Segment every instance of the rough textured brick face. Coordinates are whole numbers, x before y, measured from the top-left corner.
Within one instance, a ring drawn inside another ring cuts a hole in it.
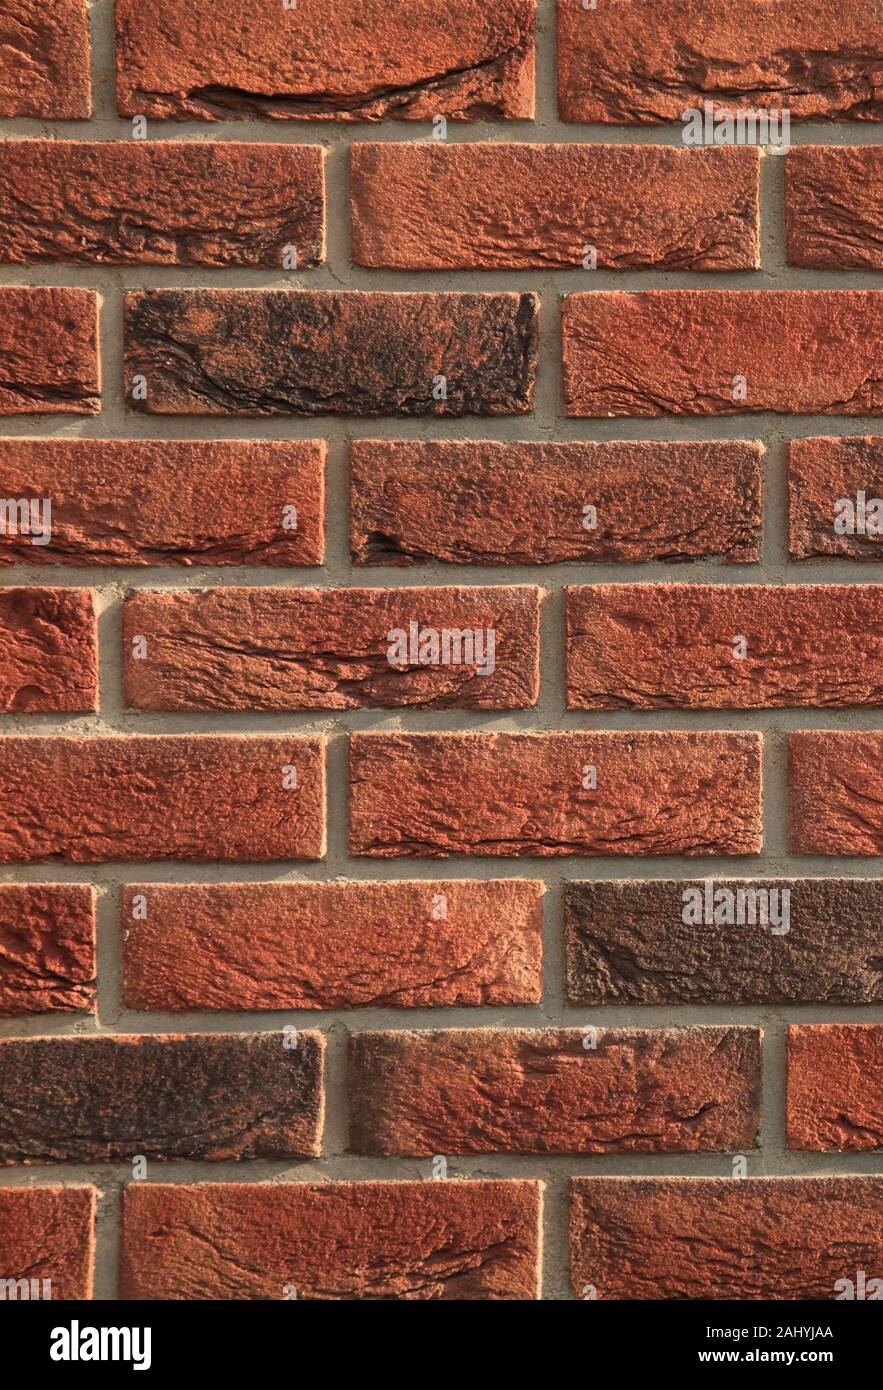
[[[0,1163],[8,1165],[65,1162],[130,1162],[136,1154],[155,1160],[191,1159],[226,1160],[315,1156],[322,1136],[323,1036],[300,1031],[295,1048],[285,1048],[282,1030],[275,1034],[111,1037],[67,1037],[0,1040]]]
[[[123,909],[124,995],[129,1008],[163,1012],[194,1009],[230,1010],[387,1008],[535,1004],[542,998],[542,884],[517,880],[493,882],[316,883],[132,886],[125,890]],[[146,916],[135,915],[142,899]]]
[[[686,881],[572,882],[565,889],[565,930],[567,998],[575,1006],[611,1004],[677,1005],[796,1003],[874,1004],[883,1002],[883,979],[879,965],[883,952],[883,882],[876,880],[827,879],[690,880]]]
[[[437,857],[453,854],[502,856],[712,854],[751,854],[760,850],[760,738],[752,734],[682,733],[590,733],[526,734],[352,735],[350,746],[350,845],[355,855]]]
[[[880,765],[883,760],[883,733],[872,731],[850,732],[807,731],[790,734],[790,841],[792,853],[855,856],[875,856],[883,853],[883,808],[879,796]]]
[[[793,1150],[835,1150],[841,1152],[883,1150],[883,1025],[839,1025],[793,1026],[788,1031],[787,1144]]]
[[[825,269],[883,269],[883,149],[876,147],[827,148],[807,146],[793,150],[787,155],[785,164],[786,186],[786,224],[788,259],[791,265]]]
[[[32,414],[94,414],[100,410],[100,383],[98,353],[98,297],[92,290],[0,287],[0,416]]]
[[[862,585],[813,586],[623,585],[572,587],[567,593],[569,706],[578,709],[708,709],[883,706],[883,587]]]
[[[531,294],[395,294],[348,291],[210,290],[161,290],[126,295],[125,368],[130,406],[153,413],[244,416],[307,415],[395,416],[524,414],[531,410],[536,369],[538,300]],[[146,399],[131,398],[134,376],[146,378]]]
[[[751,1029],[698,1028],[673,1030],[600,1030],[595,1040],[580,1030],[529,1032],[520,1029],[355,1034],[350,1040],[351,1149],[366,1154],[428,1155],[507,1152],[528,1153],[684,1152],[754,1148],[760,1116],[760,1031]]]
[[[792,559],[808,559],[825,556],[842,556],[855,560],[878,561],[883,553],[883,439],[862,437],[791,440],[789,447],[788,476],[789,548]]]
[[[30,1299],[32,1279],[38,1281],[33,1297],[43,1299],[43,1280],[48,1282],[47,1296],[56,1301],[92,1299],[96,1188],[70,1186],[63,1188],[34,1188],[0,1189],[0,1268],[5,1279],[26,1279]]]
[[[298,268],[319,265],[324,255],[324,189],[323,152],[320,148],[259,144],[198,144],[191,142],[7,142],[0,174],[0,262],[63,262],[75,264],[261,266],[282,270],[286,247],[296,247]]]
[[[658,268],[706,270],[754,269],[759,261],[759,155],[756,149],[683,150],[649,146],[501,144],[383,144],[354,145],[352,152],[353,259],[359,265],[397,269],[501,269],[582,267],[588,245],[594,246],[598,267],[621,269]]]
[[[538,1293],[542,1185],[531,1181],[343,1182],[316,1184],[131,1185],[124,1192],[121,1297],[139,1300],[365,1300],[534,1300]]]
[[[87,119],[92,115],[89,24],[87,0],[54,0],[50,5],[43,0],[5,0],[0,17],[0,117],[30,117],[38,119],[69,120]]]
[[[97,627],[93,596],[89,590],[35,589],[0,589],[0,711],[5,712],[89,712],[98,708]]]
[[[598,1299],[824,1300],[835,1300],[838,1280],[855,1279],[858,1269],[877,1275],[883,1267],[883,1180],[875,1177],[752,1178],[741,1180],[706,1178],[583,1178],[572,1180],[571,1228],[572,1278],[575,1295],[585,1298],[588,1286],[596,1289]]]
[[[307,566],[321,564],[324,557],[324,475],[326,447],[323,441],[203,441],[23,439],[0,440],[0,498],[51,501],[51,535],[47,544],[37,545],[17,528],[0,535],[0,565],[177,565]]]
[[[531,118],[534,108],[534,0],[501,0],[490,8],[479,0],[456,0],[440,9],[430,0],[405,0],[391,7],[382,0],[300,0],[294,9],[284,11],[276,0],[227,0],[221,15],[212,0],[197,0],[183,8],[174,0],[121,0],[116,6],[118,69],[117,94],[120,114],[192,120],[245,119],[376,121],[387,119],[431,120],[440,113],[453,120]]]
[[[139,708],[162,710],[264,709],[269,710],[344,709],[365,706],[431,708],[524,708],[536,704],[539,687],[539,590],[497,587],[485,589],[445,588],[374,590],[217,589],[199,593],[141,593],[128,599],[123,612],[126,703]],[[137,659],[134,644],[141,635],[147,640],[146,657]]]
[[[723,441],[712,443],[631,442],[546,444],[528,443],[357,440],[351,445],[351,538],[353,557],[361,565],[408,565],[433,560],[464,564],[542,564],[566,561],[602,562],[681,561],[713,556],[734,564],[760,560],[762,465],[763,448],[757,443]]]
[[[883,294],[873,291],[773,291],[662,290],[643,293],[597,293],[569,295],[563,302],[564,390],[567,415],[581,417],[632,416],[717,416],[770,411],[785,414],[867,415],[883,413],[883,393],[876,346],[883,334]]]
[[[61,1012],[94,1012],[96,999],[96,971],[94,891],[88,885],[0,885],[0,1017]]]
[[[709,7],[701,0],[621,0],[586,12],[576,0],[558,0],[559,109],[563,120],[641,124],[680,120],[683,112],[711,100],[718,110],[789,109],[795,119],[883,120],[883,78],[879,58],[879,21],[865,0],[779,0],[740,0],[724,8]]]
[[[75,739],[54,736],[45,738],[4,738],[0,744],[0,863],[32,863],[53,859],[74,864],[122,860],[264,861],[321,858],[324,853],[324,743],[316,738],[138,737]]]

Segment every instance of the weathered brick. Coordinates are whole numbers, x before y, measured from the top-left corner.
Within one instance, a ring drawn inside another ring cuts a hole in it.
[[[840,1280],[855,1280],[858,1269],[877,1276],[883,1271],[883,1180],[877,1177],[731,1178],[643,1178],[582,1177],[571,1180],[571,1265],[573,1288],[577,1296],[634,1300],[833,1300],[844,1293]]]
[[[536,368],[538,300],[531,294],[395,294],[346,291],[227,290],[156,290],[126,295],[126,389],[133,408],[159,414],[268,416],[281,415],[519,415],[531,411]],[[146,378],[146,398],[132,399],[133,377]],[[445,389],[446,399],[433,397]]]
[[[529,1032],[521,1029],[364,1033],[351,1036],[348,1077],[351,1113],[351,1146],[356,1152],[378,1155],[420,1155],[506,1152],[527,1153],[684,1152],[754,1148],[760,1119],[760,1030],[745,1028],[684,1028],[653,1030],[600,1029],[595,1037],[583,1030]]]
[[[438,857],[454,854],[487,856],[751,854],[761,849],[760,739],[758,735],[730,733],[585,733],[521,734],[355,734],[350,743],[350,845],[354,855]]]
[[[582,266],[589,246],[595,247],[597,267],[620,269],[660,268],[705,270],[754,269],[759,263],[759,151],[746,148],[687,150],[661,146],[500,144],[382,144],[355,145],[352,149],[353,258],[358,265],[403,270],[557,268]]]
[[[116,737],[82,739],[46,737],[0,739],[0,863],[29,863],[54,859],[75,864],[122,860],[261,861],[322,858],[325,835],[324,740],[315,738],[197,737]]]
[[[0,589],[0,712],[88,712],[98,709],[98,636],[93,594],[87,590],[31,588],[27,589]]]
[[[538,1004],[542,995],[542,883],[507,880],[503,881],[169,885],[137,885],[126,888],[123,908],[124,996],[129,1008],[164,1012],[187,1009],[242,1010],[383,1007],[398,1008]]]
[[[883,335],[883,294],[875,291],[775,291],[662,290],[643,293],[602,292],[567,296],[563,302],[564,388],[568,416],[716,416],[762,412],[845,416],[883,413],[883,390],[875,346]]]
[[[883,806],[879,793],[880,766],[883,759],[883,733],[875,731],[813,731],[793,732],[790,737],[790,843],[792,853],[856,856],[874,856],[883,854]]]
[[[0,16],[0,117],[29,117],[37,119],[71,120],[88,119],[92,114],[91,73],[91,49],[87,0],[54,0],[51,5],[42,0],[5,0]]]
[[[0,527],[0,564],[48,565],[188,565],[294,566],[322,564],[324,556],[324,491],[325,443],[317,440],[251,441],[24,439],[0,439],[0,498],[23,502],[28,515],[36,502],[40,517],[45,500],[51,504],[51,534],[48,544],[35,545],[31,528]]]
[[[567,592],[568,705],[578,709],[714,709],[883,706],[883,587],[864,585],[764,586],[621,584],[572,587]]]
[[[883,542],[883,439],[863,437],[829,438],[791,440],[789,447],[788,476],[789,498],[789,549],[793,559],[809,559],[822,556],[843,556],[855,560],[880,561]]]
[[[563,120],[638,125],[680,120],[685,111],[709,101],[720,111],[788,110],[795,120],[822,119],[883,120],[883,77],[879,60],[879,21],[864,0],[819,0],[810,7],[795,2],[770,4],[765,0],[739,0],[721,10],[697,0],[622,0],[587,11],[575,0],[558,0],[558,54],[559,108]]]
[[[123,1234],[120,1277],[122,1298],[141,1300],[464,1300],[532,1300],[538,1297],[542,1184],[530,1181],[449,1182],[357,1182],[271,1184],[129,1185],[123,1195]]]
[[[826,269],[883,269],[883,148],[871,146],[843,148],[806,146],[790,151],[785,162],[785,205],[788,260],[793,266]]]
[[[130,1162],[135,1155],[158,1160],[186,1159],[228,1160],[317,1156],[322,1130],[323,1036],[300,1031],[296,1047],[285,1047],[283,1031],[261,1035],[171,1035],[63,1037],[0,1040],[0,1165],[58,1162]]]
[[[287,710],[386,707],[507,709],[534,706],[539,692],[539,590],[526,587],[342,590],[226,588],[200,592],[137,593],[124,606],[125,693],[128,705],[153,710]],[[146,655],[138,657],[134,643],[146,638]]]
[[[247,119],[375,121],[387,119],[431,120],[440,113],[452,120],[531,118],[534,112],[534,0],[498,0],[491,9],[480,0],[451,0],[441,10],[429,0],[401,0],[393,7],[380,0],[334,0],[333,5],[304,0],[286,12],[277,0],[226,0],[222,18],[212,0],[193,0],[184,8],[174,0],[117,0],[117,103],[121,114],[190,120]]]
[[[64,262],[77,264],[283,267],[285,248],[296,247],[298,270],[317,266],[324,259],[324,153],[319,146],[174,142],[5,141],[0,177],[0,262]]]
[[[791,1026],[788,1031],[787,1098],[787,1145],[791,1150],[831,1150],[851,1152],[883,1149],[883,1026],[878,1024]]]
[[[883,1003],[883,881],[843,879],[713,880],[694,881],[572,882],[565,887],[565,934],[568,1001],[574,1005],[628,1004]]]
[[[697,442],[524,443],[356,440],[351,444],[352,550],[357,564],[414,565],[433,559],[462,564],[677,561],[712,556],[737,564],[760,560],[762,469],[763,447],[757,443],[733,441]]]
[[[89,1300],[93,1295],[94,1234],[97,1192],[93,1187],[70,1186],[61,1188],[0,1188],[0,1268],[4,1280],[26,1280],[25,1286],[18,1284],[14,1294],[6,1293],[4,1299]]]
[[[95,913],[93,889],[87,885],[60,884],[56,885],[0,885],[0,1017],[59,1012],[94,1012],[96,1000]]]
[[[94,414],[100,410],[100,378],[98,356],[98,298],[94,291],[70,288],[25,288],[0,286],[0,416],[35,414]]]

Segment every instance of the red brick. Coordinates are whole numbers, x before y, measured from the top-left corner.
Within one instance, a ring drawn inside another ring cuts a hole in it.
[[[372,1155],[411,1155],[501,1153],[669,1153],[754,1148],[760,1120],[760,1031],[754,1029],[684,1028],[656,1030],[600,1029],[595,1038],[583,1030],[529,1032],[521,1029],[367,1033],[351,1036],[348,1081],[351,1111],[351,1148]]]
[[[0,176],[0,262],[64,262],[76,264],[256,266],[282,270],[286,247],[296,246],[298,270],[317,266],[324,258],[324,152],[317,146],[175,142],[98,142],[6,141]]]
[[[322,858],[324,851],[324,739],[308,738],[213,737],[120,737],[79,739],[57,737],[0,739],[0,863],[30,863],[54,859],[71,863],[93,863],[122,860],[267,861]],[[285,790],[283,767],[297,769],[297,787]]]
[[[841,148],[805,146],[789,152],[785,164],[785,202],[788,260],[791,265],[825,269],[883,269],[883,149],[874,146]]]
[[[878,1177],[732,1178],[640,1178],[582,1177],[571,1181],[571,1276],[577,1298],[663,1300],[831,1301],[842,1295],[840,1280],[855,1280],[859,1269],[871,1277],[883,1275],[883,1181]]]
[[[538,1297],[542,1184],[530,1181],[450,1181],[269,1184],[131,1185],[124,1191],[120,1297],[137,1300],[532,1300]]]
[[[4,1279],[27,1280],[27,1290],[19,1287],[13,1296],[7,1291],[5,1298],[27,1299],[78,1300],[90,1300],[93,1295],[94,1233],[97,1196],[96,1188],[71,1186],[62,1188],[0,1188],[0,1267]]]
[[[761,741],[758,735],[730,733],[585,733],[522,734],[354,734],[350,742],[350,850],[357,855],[389,857],[607,855],[740,855],[760,852]]]
[[[35,414],[96,414],[100,409],[100,377],[98,355],[98,297],[92,290],[0,287],[0,416]]]
[[[714,556],[736,564],[760,560],[762,467],[763,447],[757,443],[718,440],[713,443],[630,442],[526,443],[356,440],[351,445],[352,509],[352,549],[356,564],[407,565],[434,559],[460,564],[541,564],[566,561],[607,562],[678,561]],[[593,529],[585,529],[585,520],[597,522]],[[596,518],[584,509],[595,506]]]
[[[395,294],[346,291],[228,290],[156,290],[129,294],[125,298],[125,373],[130,406],[154,414],[237,415],[251,417],[286,415],[419,416],[524,414],[531,411],[536,370],[538,299],[531,294]],[[131,386],[136,375],[146,378],[146,398],[134,399]],[[445,378],[447,399],[435,400],[439,377]]]
[[[866,585],[760,586],[621,584],[570,588],[567,594],[569,707],[579,709],[754,709],[758,708],[882,706],[883,700],[883,587]],[[743,637],[748,654],[738,643]]]
[[[881,763],[883,759],[883,733],[875,731],[839,732],[816,730],[792,733],[790,737],[790,841],[792,853],[857,856],[883,855],[883,806],[879,791]]]
[[[873,1151],[883,1149],[883,1025],[838,1025],[793,1026],[788,1029],[787,1142],[791,1150],[834,1150],[840,1152]]]
[[[762,412],[845,416],[883,413],[883,393],[876,346],[883,334],[883,294],[873,291],[774,291],[665,290],[642,293],[598,293],[570,295],[563,303],[565,399],[569,416],[716,416]]]
[[[0,712],[88,712],[98,709],[98,637],[93,595],[87,590],[30,588],[26,589],[0,589]]]
[[[631,1004],[670,1005],[801,1003],[883,1004],[883,880],[827,878],[823,879],[721,880],[695,880],[570,882],[565,888],[565,938],[568,1003],[578,1006]],[[686,909],[698,891],[702,919]]]
[[[222,17],[212,0],[193,0],[184,8],[174,0],[117,0],[117,103],[121,114],[190,120],[245,119],[376,121],[387,119],[430,120],[439,113],[452,120],[531,118],[534,111],[534,0],[499,0],[491,9],[480,0],[452,0],[440,9],[430,0],[401,0],[393,7],[376,0],[337,0],[330,4],[301,0],[294,10],[284,12],[278,0],[226,0]]]
[[[867,0],[820,0],[810,8],[797,3],[768,4],[768,0],[739,0],[724,8],[710,7],[701,0],[619,0],[586,12],[577,0],[558,0],[559,109],[564,120],[643,125],[680,120],[684,111],[710,100],[719,110],[790,110],[793,120],[836,119],[873,120],[883,119],[883,81],[878,54],[879,23]]]
[[[71,120],[86,119],[92,116],[91,71],[91,49],[87,0],[54,0],[50,5],[43,0],[5,0],[0,17],[0,117],[29,117],[37,119]]]
[[[789,447],[788,477],[789,499],[789,550],[793,559],[810,559],[823,556],[844,556],[854,560],[879,561],[883,550],[883,439],[860,437],[791,440]]]
[[[378,590],[350,589],[335,590],[226,588],[200,592],[140,593],[128,598],[124,608],[125,693],[128,705],[153,710],[290,710],[383,707],[510,709],[535,705],[539,689],[539,591],[528,587],[483,589],[443,588]],[[451,657],[472,656],[461,664],[420,665],[416,634],[427,629],[458,634],[449,640]],[[403,664],[394,649],[397,641],[408,642],[408,656]],[[138,658],[133,645],[138,637],[146,638],[146,656]]]
[[[0,1098],[6,1118],[0,1136],[0,1165],[58,1162],[131,1162],[136,1155],[157,1160],[198,1159],[211,1161],[315,1156],[321,1151],[324,1037],[300,1031],[292,1048],[281,1030],[271,1034],[56,1037],[0,1040]]]
[[[582,267],[588,245],[595,247],[597,267],[620,269],[658,268],[703,270],[754,269],[759,263],[759,151],[745,148],[690,150],[659,146],[500,144],[382,144],[355,145],[352,150],[353,258],[358,265],[395,269],[497,269]]]
[[[61,1012],[95,1012],[96,996],[95,911],[93,889],[85,885],[0,885],[0,1017]]]
[[[324,474],[326,446],[321,440],[243,441],[24,439],[0,440],[0,498],[51,501],[51,542],[36,547],[30,535],[0,533],[0,565],[192,565],[289,566],[320,565],[324,557]]]
[[[542,884],[533,881],[445,882],[135,885],[124,890],[124,997],[129,1008],[165,1012],[190,1009],[241,1010],[427,1007],[538,1004],[542,996]],[[136,898],[147,917],[132,913]]]

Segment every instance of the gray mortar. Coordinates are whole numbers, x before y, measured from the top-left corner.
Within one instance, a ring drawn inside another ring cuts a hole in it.
[[[2,584],[95,588],[101,613],[101,715],[5,718],[5,733],[96,735],[148,733],[328,734],[329,852],[321,865],[51,864],[0,870],[0,882],[93,882],[98,890],[99,1021],[62,1015],[0,1021],[2,1037],[61,1034],[266,1031],[287,1024],[323,1030],[328,1038],[325,1147],[314,1162],[151,1162],[149,1182],[429,1179],[430,1161],[364,1158],[346,1153],[345,1049],[347,1030],[456,1027],[643,1026],[734,1023],[763,1026],[766,1033],[761,1147],[749,1157],[749,1175],[883,1174],[883,1153],[854,1155],[790,1153],[784,1147],[785,1036],[789,1022],[883,1022],[883,1006],[704,1006],[569,1008],[564,1003],[562,884],[571,879],[844,876],[879,879],[883,866],[877,859],[788,855],[786,737],[791,728],[881,729],[883,714],[876,711],[619,712],[587,713],[565,711],[563,587],[575,583],[646,581],[753,583],[880,583],[881,566],[846,561],[788,562],[785,465],[787,440],[802,436],[883,434],[880,418],[788,417],[770,414],[704,419],[568,420],[562,414],[558,298],[577,291],[676,288],[883,289],[883,276],[874,272],[822,272],[785,266],[782,159],[765,154],[762,178],[762,271],[713,273],[644,271],[388,272],[353,267],[349,258],[348,146],[357,141],[423,142],[432,135],[429,123],[342,124],[298,121],[150,122],[149,139],[319,144],[327,149],[328,251],[326,267],[300,274],[244,269],[0,267],[0,284],[88,287],[101,292],[102,413],[95,417],[29,416],[0,422],[5,437],[326,439],[328,443],[327,556],[325,568],[7,568]],[[119,924],[120,887],[127,883],[493,878],[536,878],[545,882],[545,994],[541,1006],[503,1008],[143,1014],[122,1008]],[[154,417],[125,410],[122,391],[122,293],[127,289],[208,286],[408,291],[533,290],[542,296],[539,378],[533,415],[509,418],[348,420],[338,418],[249,420]],[[384,860],[352,859],[347,850],[346,743],[350,731],[678,729],[759,730],[766,734],[764,853],[742,858],[628,858]],[[320,717],[310,714],[162,715],[127,711],[122,703],[121,601],[129,589],[197,589],[215,585],[381,587],[458,584],[534,584],[550,592],[543,616],[542,695],[536,708],[513,713],[352,711]],[[352,438],[544,440],[670,439],[675,440],[759,439],[766,445],[763,564],[731,567],[713,562],[499,567],[430,564],[402,569],[351,566],[348,529],[348,443]],[[570,1175],[731,1176],[729,1154],[513,1157],[494,1155],[449,1159],[449,1177],[539,1178],[546,1183],[543,1298],[568,1300],[567,1181]],[[448,141],[681,144],[680,125],[635,128],[564,124],[557,118],[554,0],[539,0],[537,117],[533,122],[449,124]],[[0,121],[0,138],[128,139],[133,127],[115,112],[112,0],[91,0],[96,116],[89,122]],[[115,1298],[118,1197],[130,1174],[125,1164],[6,1168],[3,1186],[94,1183],[101,1191],[95,1297]],[[792,126],[792,144],[879,144],[879,127],[859,122]]]

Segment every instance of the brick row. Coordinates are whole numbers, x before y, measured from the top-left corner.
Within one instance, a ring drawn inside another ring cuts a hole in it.
[[[363,857],[749,855],[761,851],[761,736],[753,733],[701,732],[354,734],[350,739],[350,852]],[[0,744],[0,863],[151,861],[156,860],[255,862],[322,859],[325,840],[324,739],[162,735],[117,737],[7,737]],[[792,853],[876,857],[883,854],[883,815],[876,792],[883,734],[875,731],[801,731],[790,735],[790,830]]]
[[[369,1182],[166,1185],[154,1183],[132,1184],[124,1191],[120,1274],[121,1297],[140,1300],[533,1300],[539,1296],[543,1183],[522,1180],[452,1181],[440,1182]],[[847,1300],[880,1298],[882,1181],[870,1177],[732,1178],[582,1177],[570,1184],[570,1247],[572,1288],[576,1299]],[[42,1297],[64,1299],[91,1298],[96,1190],[90,1187],[0,1190],[0,1254],[6,1277],[27,1282],[9,1297]]]
[[[383,882],[184,884],[127,884],[121,920],[124,1000],[129,1009],[155,1012],[460,1007],[539,1004],[542,996],[542,882],[531,880],[423,880]],[[815,1003],[875,1004],[883,1001],[879,968],[883,885],[876,879],[710,879],[572,882],[566,884],[563,925],[568,1003],[575,1006],[688,1004]],[[95,1009],[95,929],[92,890],[79,884],[0,887],[1,1016]]]
[[[536,295],[224,289],[138,291],[125,295],[125,382],[128,407],[148,414],[247,417],[288,415],[399,416],[521,415],[532,412],[537,369],[539,300]],[[643,293],[601,292],[565,296],[562,314],[565,413],[575,418],[721,416],[766,412],[847,416],[883,414],[873,346],[883,330],[883,294],[877,291],[656,290]],[[100,409],[96,294],[86,290],[4,288],[0,290],[0,414],[95,413]]]
[[[369,707],[520,709],[535,706],[539,690],[539,615],[544,593],[534,587],[303,590],[226,587],[199,591],[141,591],[123,604],[124,692],[129,707],[159,711],[318,710]],[[880,707],[883,699],[876,673],[882,660],[883,592],[877,585],[762,586],[601,584],[567,589],[567,705],[576,710],[732,709]],[[10,711],[91,711],[97,708],[97,635],[93,594],[85,589],[0,589],[0,708]]]
[[[699,1026],[678,1028],[486,1029],[355,1031],[348,1037],[349,1152],[370,1156],[430,1157],[434,1155],[743,1152],[757,1147],[760,1122],[762,1031],[756,1028]],[[324,1102],[324,1035],[285,1027],[274,1032],[225,1034],[76,1036],[0,1040],[0,1165],[192,1159],[210,1161],[317,1156],[321,1152]],[[787,1141],[789,1149],[845,1153],[879,1150],[883,1136],[883,1024],[795,1025],[788,1034]]]

